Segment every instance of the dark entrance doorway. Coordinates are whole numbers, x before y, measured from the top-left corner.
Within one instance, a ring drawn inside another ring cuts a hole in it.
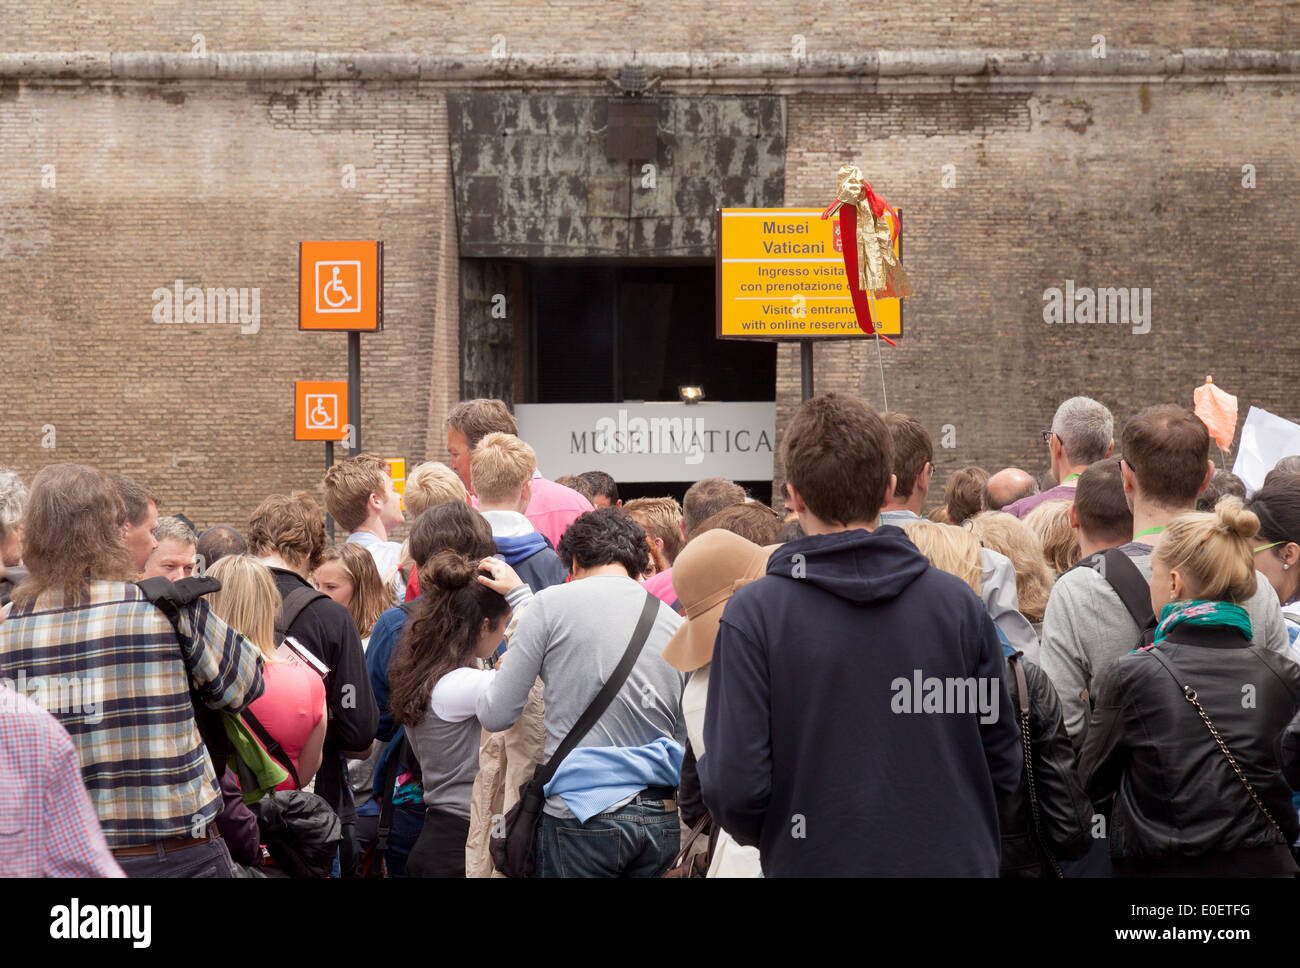
[[[577,263],[569,261],[524,263],[529,304],[531,362],[527,393],[529,403],[568,403],[677,400],[681,385],[702,385],[707,400],[727,402],[775,399],[776,345],[715,339],[715,286],[713,265],[648,265],[644,263]]]

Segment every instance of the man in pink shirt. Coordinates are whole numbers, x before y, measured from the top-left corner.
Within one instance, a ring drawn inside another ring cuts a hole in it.
[[[482,398],[458,402],[446,418],[449,464],[472,494],[470,471],[470,455],[481,439],[489,433],[498,432],[519,436],[517,426],[506,404],[502,400]],[[558,546],[561,536],[570,523],[584,512],[594,510],[591,502],[574,490],[544,478],[539,471],[535,471],[531,488],[531,498],[524,515],[537,531],[546,537],[553,547]]]
[[[1002,510],[1022,519],[1036,507],[1048,500],[1059,499],[1074,501],[1076,480],[1088,466],[1096,461],[1110,457],[1113,450],[1113,419],[1110,411],[1102,404],[1090,398],[1077,396],[1063,402],[1055,414],[1050,431],[1043,431],[1042,436],[1049,449],[1052,476],[1059,482],[1056,486],[1005,505]]]

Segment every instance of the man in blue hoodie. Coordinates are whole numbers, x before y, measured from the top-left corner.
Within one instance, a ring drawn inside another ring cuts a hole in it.
[[[471,455],[471,477],[473,490],[478,499],[478,510],[489,523],[499,554],[536,593],[547,587],[565,582],[569,572],[545,537],[536,531],[524,513],[529,504],[536,457],[532,447],[514,435],[494,432],[483,437]]]
[[[711,668],[704,730],[707,752],[698,765],[704,799],[714,818],[741,844],[758,846],[767,876],[998,876],[1000,852],[996,793],[1016,790],[1022,766],[1019,733],[1002,674],[1003,651],[982,602],[960,579],[932,567],[898,527],[879,524],[880,509],[894,488],[890,434],[879,414],[855,397],[830,394],[805,402],[789,423],[781,445],[788,507],[795,510],[807,536],[784,545],[769,559],[766,576],[734,592],[722,616]]]

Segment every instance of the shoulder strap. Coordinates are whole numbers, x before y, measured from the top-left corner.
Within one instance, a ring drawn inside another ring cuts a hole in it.
[[[1018,651],[1007,658],[1014,671],[1018,693],[1018,710],[1021,715],[1028,716],[1030,711],[1029,699],[1027,683],[1021,662],[1024,656],[1023,652]]]
[[[416,600],[410,601],[403,601],[396,606],[401,609],[407,616],[411,615]]]
[[[325,594],[317,589],[306,586],[296,588],[284,597],[280,608],[277,612],[275,622],[275,632],[277,641],[283,640],[299,615],[309,604],[319,598],[328,598]]]
[[[1033,769],[1032,744],[1029,691],[1022,664],[1023,653],[1018,652],[1008,660],[1014,671],[1018,694],[1017,715],[1021,732],[1023,763],[1023,781],[1030,801],[1032,831],[1044,858],[1048,861],[1054,876],[1060,879],[1064,876],[1042,831],[1036,786]]]
[[[548,762],[537,771],[536,778],[542,787],[549,783],[560,764],[595,724],[626,681],[646,642],[658,613],[660,601],[647,591],[644,606],[630,641],[619,664],[572,728]]]
[[[301,789],[302,784],[291,758],[278,741],[273,738],[252,712],[251,709],[247,709],[241,714],[244,721],[258,738],[266,749],[268,754],[287,770],[297,789]]]
[[[1149,583],[1127,554],[1114,547],[1089,557],[1089,565],[1101,575],[1116,593],[1135,622],[1142,631],[1155,628],[1155,616],[1151,605]]]

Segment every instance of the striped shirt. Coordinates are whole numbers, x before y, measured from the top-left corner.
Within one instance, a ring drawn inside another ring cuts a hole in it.
[[[220,811],[221,798],[214,770],[196,727],[190,696],[191,686],[209,708],[240,711],[262,692],[260,651],[219,619],[201,599],[181,610],[181,641],[164,613],[147,600],[134,584],[92,580],[88,597],[75,607],[65,608],[56,593],[16,606],[0,628],[0,678],[53,714],[70,735],[79,755],[83,779],[110,847],[116,849],[179,836],[201,836]]]

